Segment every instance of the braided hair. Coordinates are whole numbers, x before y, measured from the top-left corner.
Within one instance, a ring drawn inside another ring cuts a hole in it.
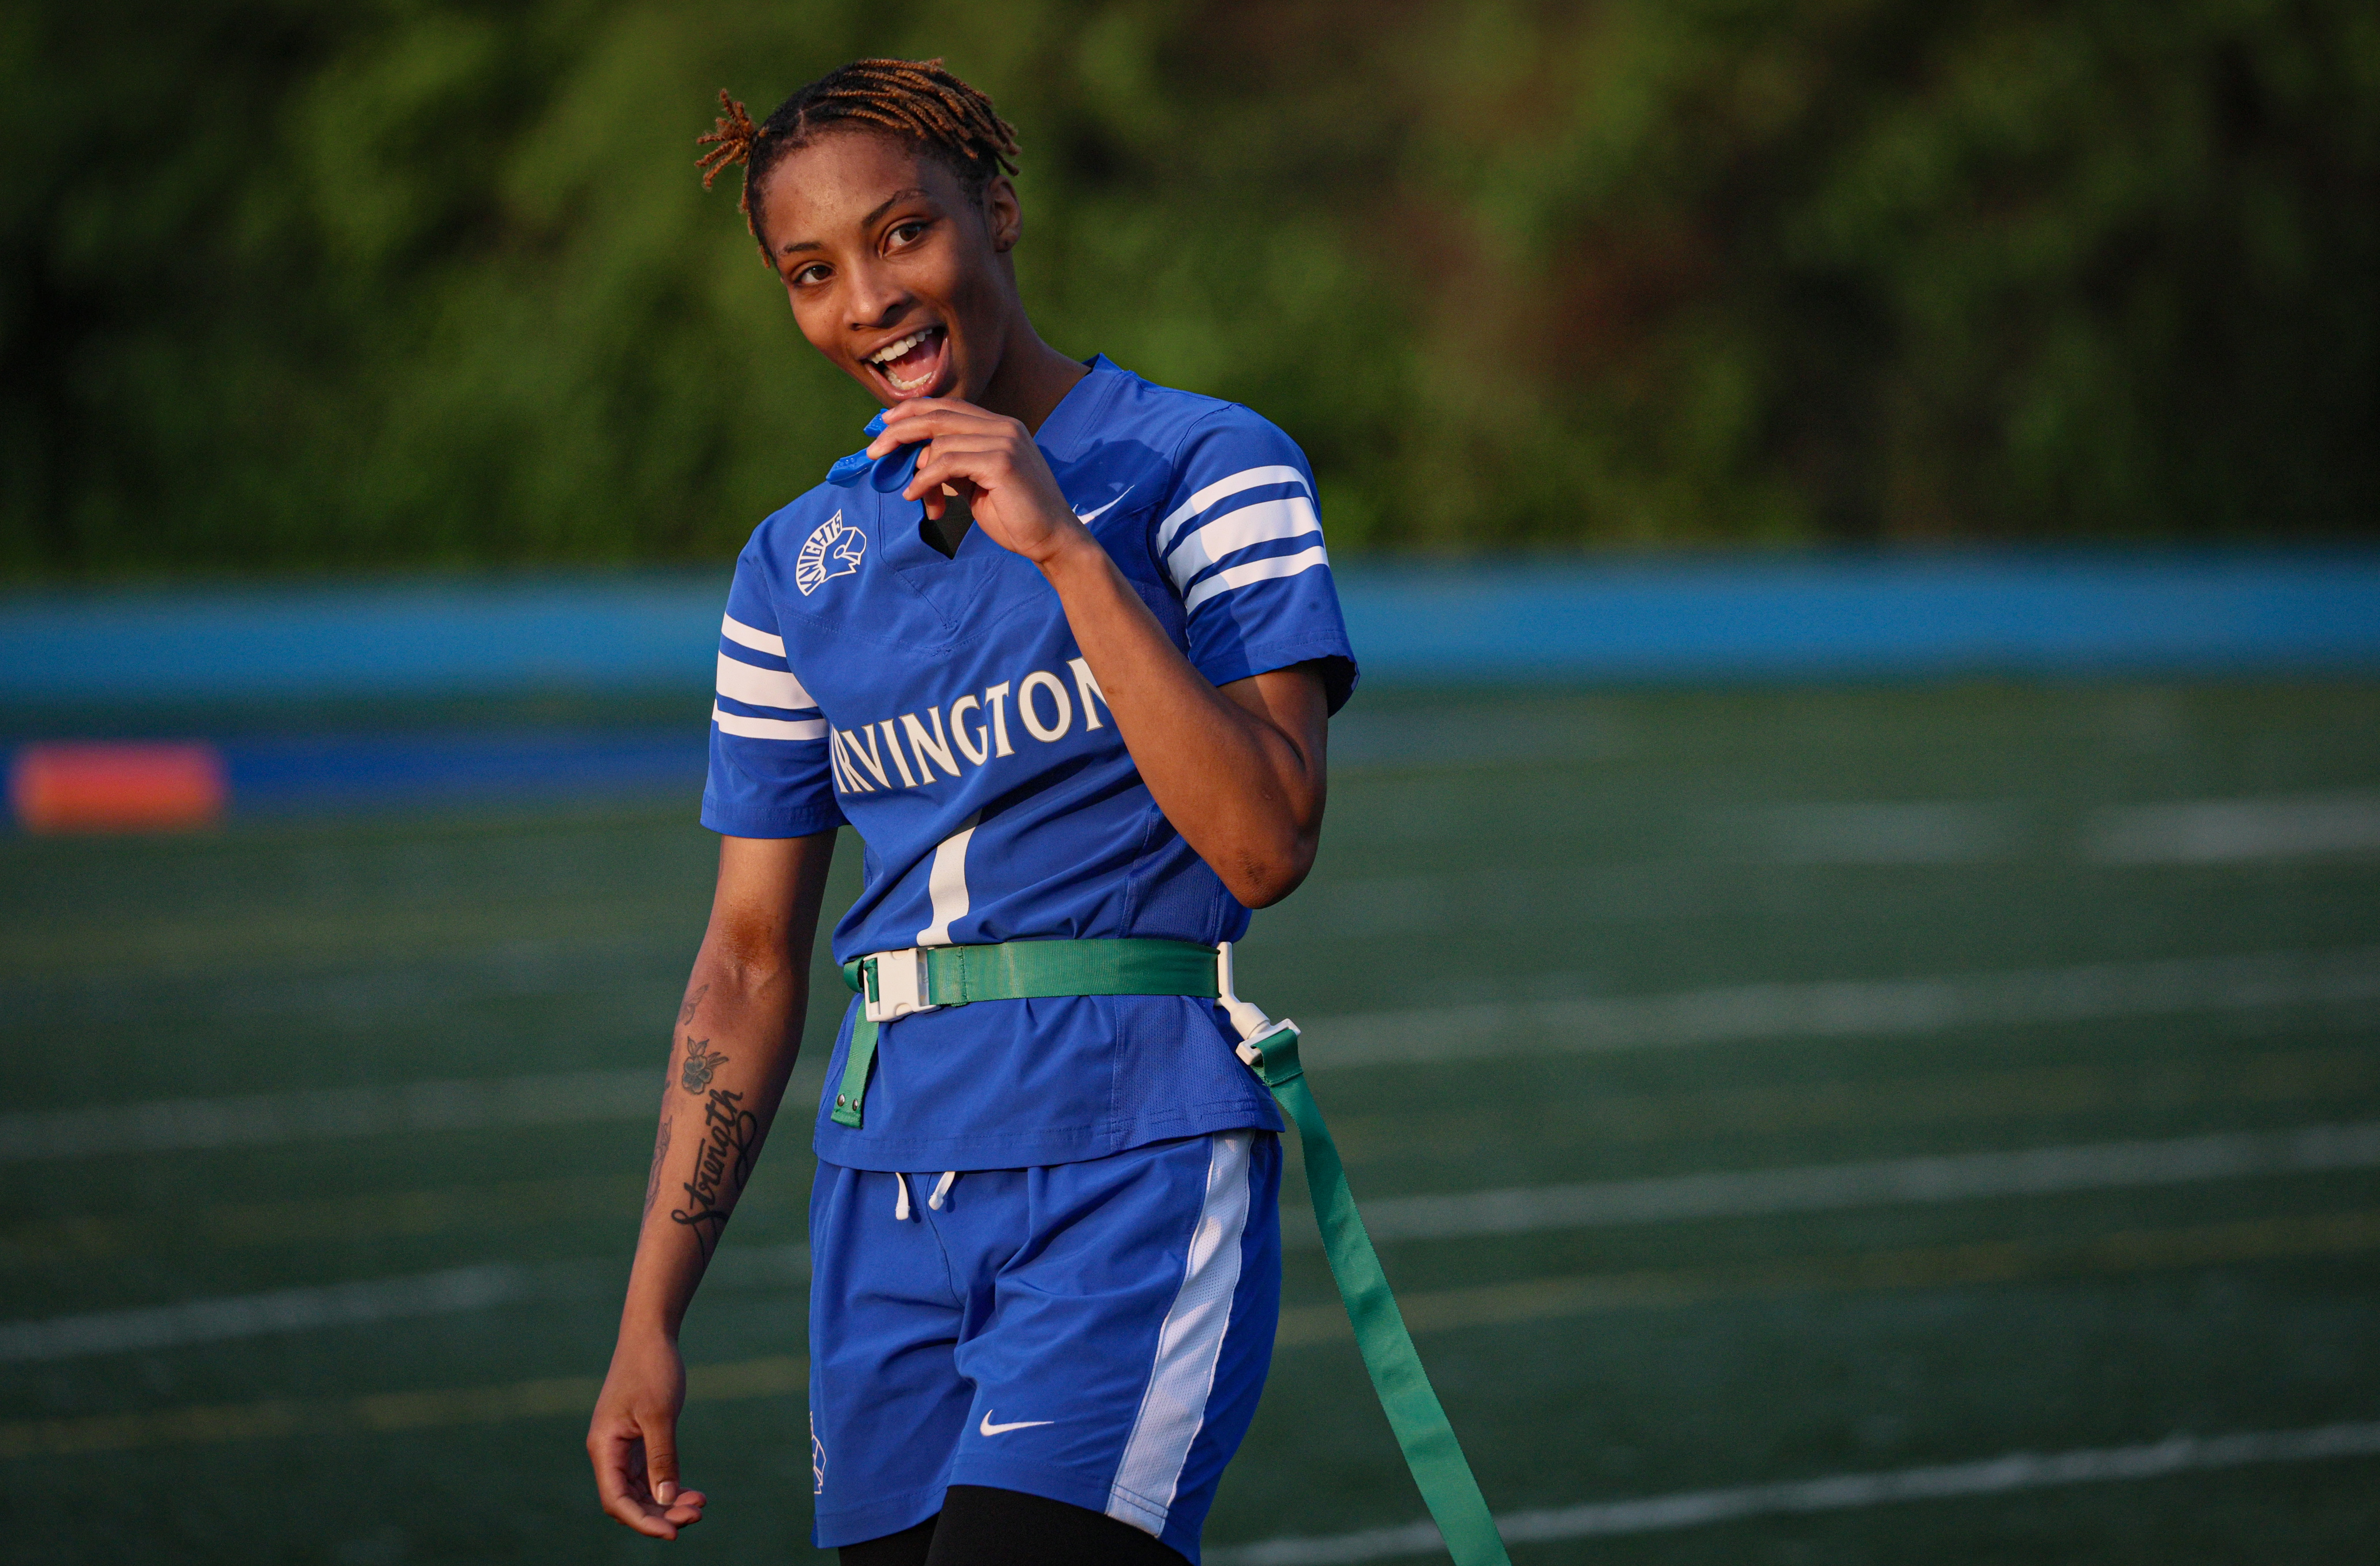
[[[1014,133],[985,95],[945,69],[940,58],[922,61],[872,58],[852,62],[799,89],[757,127],[724,88],[718,94],[725,112],[697,145],[711,148],[698,160],[706,190],[727,165],[745,165],[739,202],[749,230],[766,253],[753,195],[780,161],[832,127],[873,128],[894,136],[952,170],[970,198],[978,200],[995,177],[1016,173]]]

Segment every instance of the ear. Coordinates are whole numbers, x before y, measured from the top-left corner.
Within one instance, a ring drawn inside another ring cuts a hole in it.
[[[983,199],[983,212],[988,233],[995,253],[1004,254],[1012,249],[1021,237],[1021,205],[1011,179],[1003,175],[992,180],[986,188]]]

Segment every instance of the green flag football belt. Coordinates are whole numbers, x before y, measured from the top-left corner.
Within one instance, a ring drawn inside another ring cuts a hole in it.
[[[859,1127],[881,1024],[907,1015],[981,1001],[1103,995],[1175,995],[1220,1002],[1242,1036],[1236,1052],[1258,1074],[1299,1132],[1309,1191],[1328,1257],[1365,1364],[1406,1463],[1457,1566],[1510,1566],[1504,1547],[1463,1453],[1428,1379],[1355,1207],[1342,1161],[1298,1060],[1299,1031],[1290,1020],[1273,1021],[1232,991],[1232,946],[1144,939],[1014,941],[990,945],[933,947],[879,953],[843,965],[844,978],[863,1000],[831,1118],[842,1126]]]

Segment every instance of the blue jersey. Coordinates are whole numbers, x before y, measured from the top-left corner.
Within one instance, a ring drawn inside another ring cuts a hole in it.
[[[1036,567],[973,528],[948,559],[921,537],[922,505],[900,496],[914,469],[914,447],[880,459],[845,458],[821,485],[763,522],[740,558],[722,630],[703,824],[726,835],[784,838],[851,824],[864,842],[864,888],[832,939],[837,962],[918,945],[1153,936],[1203,942],[1239,939],[1250,916],[1160,813],[1125,747],[1052,589]],[[1035,436],[1062,492],[1191,663],[1216,686],[1318,659],[1335,711],[1356,679],[1302,452],[1281,431],[1243,407],[1150,384],[1099,358]],[[1281,1125],[1269,1094],[1231,1050],[1236,1035],[1214,1003],[1180,997],[1076,997],[978,1002],[884,1024],[863,1128],[838,1126],[828,1116],[855,1013],[845,1013],[814,1140],[831,1163],[877,1171],[1014,1168],[1095,1159],[1161,1139]]]

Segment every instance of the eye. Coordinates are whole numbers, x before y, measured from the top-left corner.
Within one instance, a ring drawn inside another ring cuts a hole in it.
[[[888,247],[897,249],[912,244],[924,235],[929,225],[926,220],[912,219],[897,224],[887,233]]]
[[[797,286],[813,285],[824,281],[831,270],[824,262],[813,262],[799,268],[790,280]]]

